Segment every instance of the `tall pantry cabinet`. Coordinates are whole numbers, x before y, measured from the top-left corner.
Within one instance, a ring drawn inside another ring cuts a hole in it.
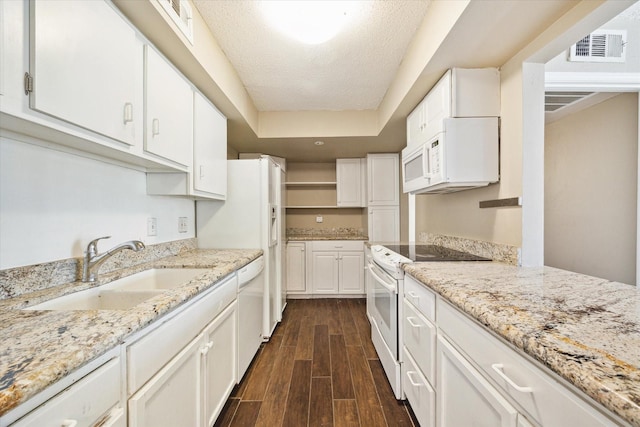
[[[399,155],[395,153],[386,153],[382,154],[367,154],[367,199],[368,233],[369,241],[376,242],[394,242],[400,240],[399,182]]]

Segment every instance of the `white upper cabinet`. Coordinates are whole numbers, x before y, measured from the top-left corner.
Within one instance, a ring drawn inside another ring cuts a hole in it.
[[[394,153],[387,153],[383,154],[367,154],[367,179],[368,183],[367,187],[368,199],[367,203],[369,207],[374,206],[395,206],[399,205],[399,155]]]
[[[366,170],[366,166],[365,159],[336,159],[336,166],[337,196],[337,207],[362,207],[366,206],[366,201],[364,184],[365,174],[362,169]]]
[[[500,75],[498,70],[494,68],[471,69],[453,68],[446,73],[434,86],[407,118],[407,147],[418,146],[443,131],[443,119],[451,117],[498,117],[500,113]]]
[[[211,194],[214,198],[225,199],[227,187],[227,122],[225,117],[221,114],[200,94],[196,92],[194,100],[194,145],[193,184],[194,190]]]
[[[193,93],[190,85],[176,70],[149,45],[145,45],[145,151],[185,166],[192,166],[193,140]]]
[[[135,31],[118,15],[110,4],[102,1],[32,1],[30,3],[30,73],[33,79],[33,90],[30,95],[30,108],[93,131],[129,145],[134,145],[136,141],[136,125],[134,118],[143,107],[136,102],[136,83],[140,81],[136,75],[136,61],[141,53]],[[141,135],[140,127],[137,131]]]

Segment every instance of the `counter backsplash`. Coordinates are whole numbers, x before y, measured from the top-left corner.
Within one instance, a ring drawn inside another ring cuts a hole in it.
[[[308,238],[317,237],[324,237],[328,236],[338,238],[342,237],[349,238],[366,236],[365,232],[362,228],[340,227],[333,228],[328,228],[324,229],[318,228],[286,228],[286,234],[288,238],[293,237],[304,237]]]
[[[504,244],[500,244],[451,236],[432,234],[424,232],[418,234],[418,243],[432,244],[445,247],[456,250],[462,251],[501,262],[513,265],[518,265],[518,247]]]
[[[2,270],[0,270],[0,300],[11,298],[75,281],[81,279],[83,258],[71,258],[51,262]],[[104,262],[99,271],[102,274],[148,262],[161,258],[182,253],[197,248],[196,238],[161,243],[147,246],[144,250],[138,252],[124,251],[117,253]],[[108,250],[108,242],[102,242],[101,252]]]

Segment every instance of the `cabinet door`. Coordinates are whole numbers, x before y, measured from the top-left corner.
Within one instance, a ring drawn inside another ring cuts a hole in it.
[[[235,301],[209,325],[204,333],[205,340],[203,350],[204,366],[204,418],[207,426],[212,426],[223,407],[237,381],[237,337],[236,330],[238,326],[237,319],[237,305]]]
[[[339,273],[338,263],[339,261],[339,256],[338,252],[314,252],[312,255],[312,287],[313,293],[330,293],[328,294],[338,293]]]
[[[202,414],[201,376],[202,378],[201,354],[203,339],[201,334],[192,341],[174,358],[129,399],[129,427],[184,426],[200,426]]]
[[[286,289],[288,293],[304,293],[308,290],[306,289],[305,248],[305,243],[297,243],[288,243],[286,247]]]
[[[134,109],[141,111],[142,105],[134,105],[140,80],[136,74],[136,59],[142,53],[134,31],[106,1],[40,1],[32,0],[30,4],[31,32],[31,48],[30,70],[34,80],[34,90],[29,97],[31,108],[131,145],[135,144]]]
[[[360,159],[336,159],[336,166],[337,190],[337,207],[362,207],[362,198],[361,163]]]
[[[364,294],[364,252],[341,252],[339,255],[340,260],[339,267],[339,289],[340,293],[351,294]]]
[[[194,148],[193,171],[193,185],[195,190],[210,193],[220,199],[226,199],[227,175],[227,127],[226,118],[221,114],[200,94],[196,92],[194,100]]]
[[[163,58],[149,45],[145,45],[145,151],[186,166],[192,166],[193,136],[193,91],[185,79]]]
[[[399,205],[399,158],[398,154],[393,154],[370,154],[367,156],[368,196],[368,206],[395,206]]]
[[[368,228],[369,240],[376,242],[391,242],[400,240],[399,217],[399,207],[375,207],[369,209]]]
[[[118,420],[124,410],[120,404],[121,390],[120,378],[122,366],[118,357],[106,363],[54,397],[12,425],[16,427],[58,427],[63,426],[65,421],[74,421],[79,425],[93,425],[101,421],[113,423],[118,427]]]
[[[451,71],[448,71],[432,89],[425,99],[425,106],[426,110],[424,127],[422,135],[425,141],[430,139],[437,134],[443,131],[443,119],[451,116]]]
[[[438,426],[443,427],[475,426],[482,427],[517,427],[518,412],[499,394],[497,390],[486,381],[469,362],[442,337],[438,336],[438,350],[437,363],[438,367],[437,384],[438,389],[436,394]]]
[[[423,132],[425,124],[425,113],[426,115],[425,101],[423,100],[412,112],[407,118],[407,147],[418,146],[420,143],[425,141],[423,138]]]

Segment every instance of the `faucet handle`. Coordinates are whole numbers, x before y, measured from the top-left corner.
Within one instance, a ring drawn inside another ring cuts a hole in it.
[[[110,237],[112,236],[105,236],[94,239],[87,245],[87,249],[86,252],[90,254],[95,255],[99,252],[98,251],[97,245],[99,240],[112,238]]]

